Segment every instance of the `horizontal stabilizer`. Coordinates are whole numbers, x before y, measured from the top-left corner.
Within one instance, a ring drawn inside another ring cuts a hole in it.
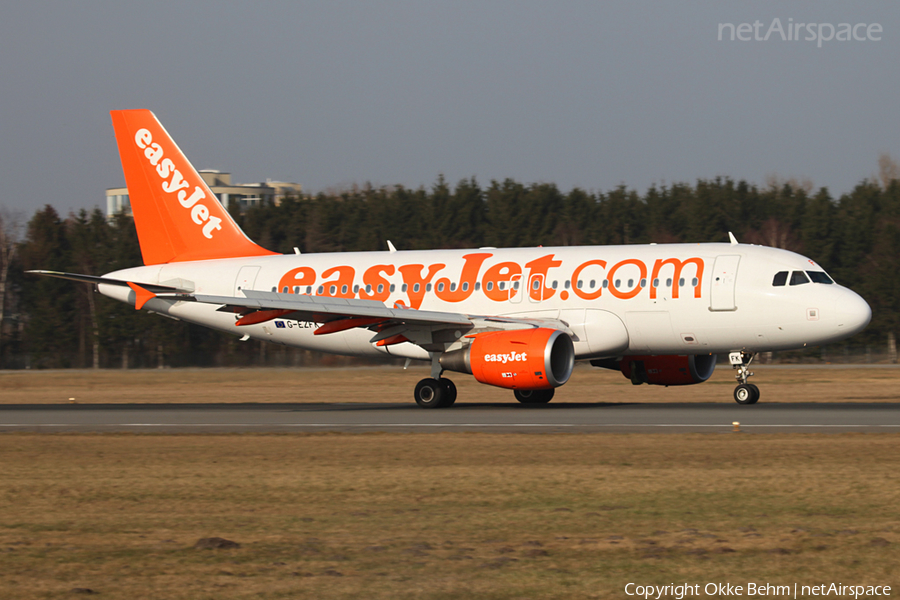
[[[42,275],[57,278],[88,283],[95,284],[105,284],[128,287],[135,283],[144,289],[155,294],[160,293],[190,293],[192,290],[154,284],[127,281],[98,276],[43,270],[30,270],[25,273]]]

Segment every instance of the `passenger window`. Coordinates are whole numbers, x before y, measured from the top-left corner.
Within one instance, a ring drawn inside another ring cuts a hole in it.
[[[777,287],[779,286],[783,286],[786,284],[788,273],[787,271],[777,272],[774,277],[772,285]]]
[[[813,283],[833,284],[834,282],[825,272],[819,271],[806,271]]]
[[[806,274],[802,271],[795,271],[791,273],[790,285],[793,286],[800,285],[810,283],[809,279]]]
[[[469,288],[469,283],[467,282],[463,282],[462,286],[462,290],[463,292],[467,292]]]

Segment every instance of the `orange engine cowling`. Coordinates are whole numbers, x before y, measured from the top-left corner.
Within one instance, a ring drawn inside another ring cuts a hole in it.
[[[632,383],[636,385],[647,383],[653,385],[688,385],[702,383],[711,377],[716,365],[716,355],[664,355],[662,356],[626,356],[619,360],[606,359],[591,361],[592,365],[621,371],[625,377],[631,379]]]
[[[473,374],[479,382],[509,389],[532,390],[546,389],[561,386],[570,378],[574,365],[574,346],[570,337],[561,331],[547,328],[499,331],[475,334],[470,344],[464,348],[447,352],[440,357],[441,366],[448,370]]]

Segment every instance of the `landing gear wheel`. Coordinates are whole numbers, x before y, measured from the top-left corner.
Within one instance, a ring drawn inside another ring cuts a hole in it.
[[[423,408],[439,408],[444,406],[445,399],[448,394],[447,389],[442,383],[435,379],[427,378],[422,380],[417,384],[414,392],[416,403]]]
[[[445,394],[444,402],[442,406],[447,407],[452,406],[455,402],[457,398],[457,389],[454,383],[450,380],[442,377],[439,381],[444,386],[445,390]]]
[[[760,391],[758,387],[754,384],[750,384],[748,383],[747,385],[752,388],[754,393],[753,398],[752,404],[753,404],[757,403],[760,397]]]
[[[555,391],[552,387],[551,389],[537,390],[514,390],[515,397],[520,403],[527,404],[546,404],[553,398]]]
[[[739,384],[734,391],[734,398],[737,403],[743,405],[748,405],[755,404],[759,398],[759,390],[754,384]]]

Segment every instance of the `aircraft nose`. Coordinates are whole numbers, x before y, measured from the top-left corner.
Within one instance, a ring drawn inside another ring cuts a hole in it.
[[[849,336],[861,331],[869,324],[872,314],[871,309],[867,302],[860,296],[850,290],[846,290],[839,299],[836,307],[837,325],[841,330],[841,334]]]

